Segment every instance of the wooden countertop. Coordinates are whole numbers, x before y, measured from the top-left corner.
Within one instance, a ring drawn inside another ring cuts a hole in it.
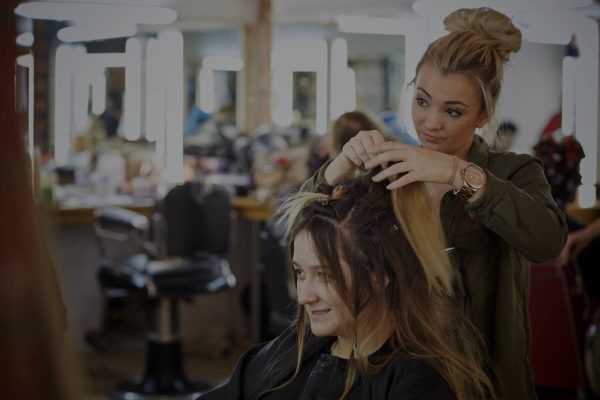
[[[91,224],[93,220],[94,207],[64,207],[56,206],[46,208],[47,213],[53,222],[62,225],[68,225]],[[255,221],[264,221],[270,218],[273,210],[270,202],[264,203],[250,197],[234,197],[232,200],[232,208],[236,211],[244,218]],[[119,206],[142,214],[150,218],[154,206],[147,201],[139,204],[135,204],[119,205]]]

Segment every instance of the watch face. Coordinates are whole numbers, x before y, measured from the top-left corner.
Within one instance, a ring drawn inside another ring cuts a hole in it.
[[[468,182],[470,186],[477,189],[482,187],[486,181],[486,177],[485,172],[478,168],[474,167],[468,167],[465,171],[464,179]]]

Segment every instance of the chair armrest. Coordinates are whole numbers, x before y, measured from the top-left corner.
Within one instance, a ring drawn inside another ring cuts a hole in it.
[[[94,230],[97,236],[118,241],[125,241],[134,238],[140,238],[148,231],[149,225],[148,218],[141,214],[121,207],[110,206],[95,209],[94,214]]]

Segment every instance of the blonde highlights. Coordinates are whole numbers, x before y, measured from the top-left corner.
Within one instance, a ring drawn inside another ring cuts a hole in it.
[[[394,214],[400,225],[408,241],[414,250],[426,276],[428,285],[445,294],[453,294],[452,283],[453,276],[451,263],[447,254],[444,250],[446,241],[440,219],[433,210],[429,193],[422,182],[415,182],[399,190],[394,190],[391,195]],[[419,222],[415,216],[419,216]]]

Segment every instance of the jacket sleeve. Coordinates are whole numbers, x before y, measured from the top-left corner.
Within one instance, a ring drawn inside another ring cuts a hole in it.
[[[308,180],[303,183],[299,190],[301,192],[315,192],[319,184],[326,182],[324,175],[325,171],[329,165],[333,160],[329,160],[321,166]]]
[[[471,204],[467,204],[466,209],[470,216],[478,220],[531,261],[540,262],[556,256],[560,253],[566,241],[567,235],[567,228],[564,214],[556,205],[551,195],[550,188],[545,177],[541,161],[531,156],[522,155],[518,158],[517,168],[506,177],[497,176],[487,170],[487,179],[486,189],[482,196]]]

